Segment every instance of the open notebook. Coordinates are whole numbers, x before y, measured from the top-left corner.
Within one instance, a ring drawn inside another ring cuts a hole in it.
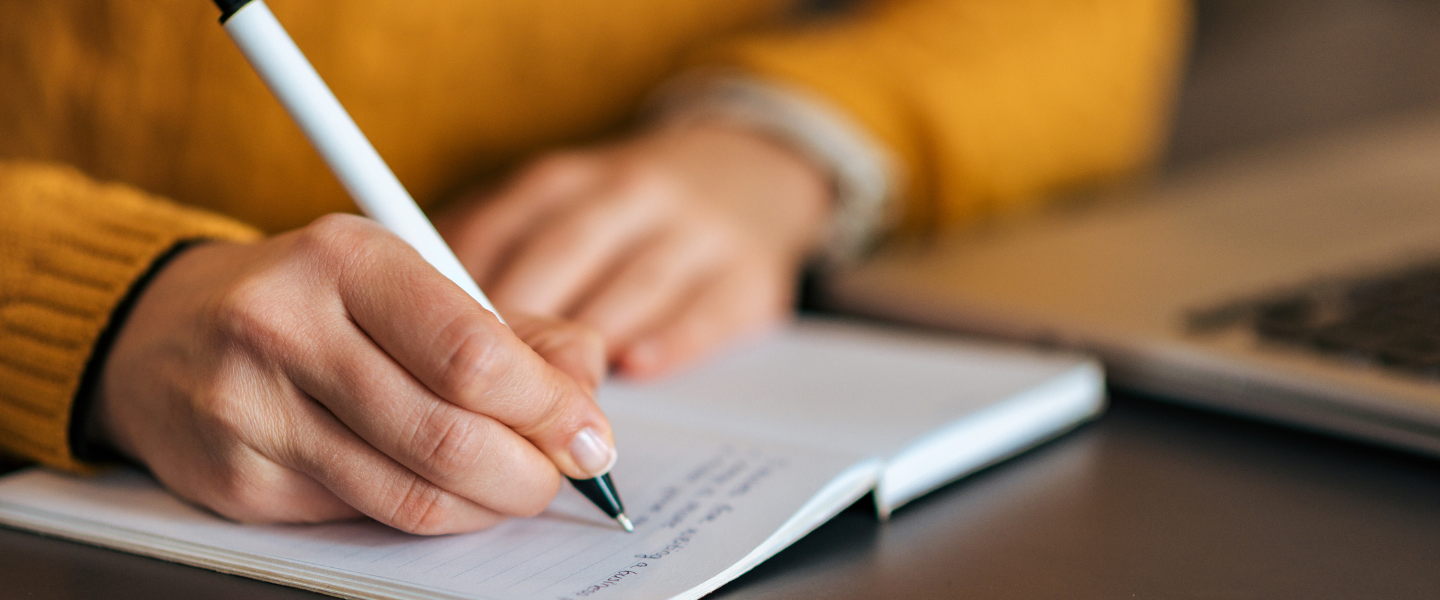
[[[628,535],[568,487],[539,518],[513,520],[483,532],[430,538],[406,535],[370,521],[298,526],[242,526],[176,500],[143,474],[123,470],[94,478],[77,478],[34,468],[0,479],[0,523],[95,544],[346,597],[378,598],[694,598],[706,594],[765,560],[871,491],[881,515],[946,482],[1022,451],[1099,413],[1103,406],[1103,380],[1097,364],[1086,358],[905,333],[845,323],[807,320],[687,373],[652,385],[609,384],[600,399],[612,421],[622,457],[613,473],[637,530]]]

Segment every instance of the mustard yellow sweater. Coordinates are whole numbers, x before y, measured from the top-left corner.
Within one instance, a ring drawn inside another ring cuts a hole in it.
[[[270,0],[269,4],[416,198],[427,206],[546,147],[592,139],[623,127],[656,84],[686,68],[718,67],[799,87],[845,111],[900,159],[905,183],[902,228],[941,227],[1035,199],[1052,190],[1125,174],[1146,163],[1158,145],[1185,29],[1186,9],[1180,0],[898,0],[861,3],[839,14],[800,21],[791,0],[319,0]],[[0,0],[0,451],[64,468],[79,468],[67,434],[74,397],[92,350],[116,306],[155,259],[183,239],[249,239],[303,225],[324,213],[354,210],[342,190],[217,25],[214,5],[203,0]]]

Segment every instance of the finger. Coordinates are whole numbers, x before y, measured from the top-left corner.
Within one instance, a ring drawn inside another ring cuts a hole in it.
[[[407,244],[365,219],[337,217],[324,219],[306,230],[312,241],[331,257],[338,294],[349,317],[389,356],[433,393],[467,410],[492,417],[532,442],[567,476],[589,478],[606,472],[615,459],[610,423],[581,386],[540,357],[491,314],[427,263]]]
[[[279,373],[261,375],[243,367],[226,370],[224,382],[211,389],[228,391],[199,398],[184,407],[189,414],[185,426],[165,428],[162,435],[141,436],[135,440],[144,451],[146,469],[176,495],[233,520],[252,523],[318,522],[357,517],[359,513],[305,473],[280,465],[258,450],[281,436],[276,431],[289,421],[288,405],[301,395]],[[164,416],[148,410],[127,415],[163,424]],[[174,451],[178,448],[201,448],[202,453]]]
[[[642,336],[622,351],[616,367],[625,375],[641,379],[657,376],[693,360],[716,346],[776,325],[786,313],[790,295],[785,284],[777,277],[767,277],[755,270],[736,268],[704,283],[681,309],[654,331]]]
[[[433,484],[502,514],[529,516],[542,511],[559,488],[560,478],[552,461],[527,440],[493,418],[466,410],[433,394],[345,319],[337,319],[332,323],[317,326],[321,331],[304,344],[309,354],[291,361],[290,379],[370,445]]]
[[[492,284],[498,267],[520,239],[547,215],[573,200],[585,189],[592,187],[599,178],[600,172],[596,161],[583,154],[564,153],[549,156],[528,168],[490,199],[469,199],[471,205],[436,221],[437,228],[478,283],[487,287]]]
[[[364,516],[361,512],[343,501],[322,484],[303,472],[280,465],[271,463],[272,474],[267,481],[256,486],[265,490],[264,498],[254,498],[247,506],[250,510],[251,518],[230,518],[242,522],[258,522],[267,523],[284,522],[317,523],[358,518]]]
[[[604,339],[595,329],[573,321],[550,319],[522,314],[508,314],[507,319],[516,335],[548,362],[570,376],[592,394],[603,381],[608,370]]]
[[[534,232],[518,244],[511,259],[502,268],[491,290],[497,303],[519,311],[542,315],[561,315],[585,289],[603,275],[619,254],[633,247],[637,240],[643,240],[665,217],[665,196],[673,192],[651,179],[632,184],[623,182],[612,186],[591,200],[583,200],[571,208],[538,225]]]
[[[276,445],[271,458],[281,464],[308,474],[339,498],[360,512],[387,525],[410,533],[429,535],[465,532],[486,528],[504,520],[504,516],[435,485],[386,456],[363,441],[330,414],[313,402],[299,402],[284,437]]]
[[[597,328],[611,348],[623,347],[636,335],[657,325],[659,321],[674,314],[681,303],[687,300],[686,292],[694,288],[698,281],[710,275],[713,268],[723,259],[723,244],[714,236],[699,232],[672,230],[648,243],[633,254],[625,258],[617,273],[599,285],[573,313],[575,320]]]
[[[231,520],[246,523],[315,523],[359,517],[361,513],[338,498],[321,484],[302,472],[277,464],[248,446],[231,450],[222,465],[203,477],[171,477],[175,473],[163,465],[153,471],[163,484],[182,498],[206,507]]]

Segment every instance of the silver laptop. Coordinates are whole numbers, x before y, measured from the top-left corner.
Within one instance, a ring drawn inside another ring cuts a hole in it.
[[[1170,175],[1150,186],[1008,224],[999,224],[922,244],[894,245],[860,266],[826,277],[820,301],[828,307],[890,319],[1090,350],[1102,356],[1113,384],[1175,400],[1269,419],[1440,456],[1440,110],[1349,131],[1249,151]]]

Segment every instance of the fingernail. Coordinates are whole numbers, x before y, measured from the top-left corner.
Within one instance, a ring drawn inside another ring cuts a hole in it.
[[[570,451],[573,459],[578,467],[593,477],[597,477],[609,472],[617,457],[617,453],[611,445],[592,428],[585,428],[575,435],[570,444]]]

